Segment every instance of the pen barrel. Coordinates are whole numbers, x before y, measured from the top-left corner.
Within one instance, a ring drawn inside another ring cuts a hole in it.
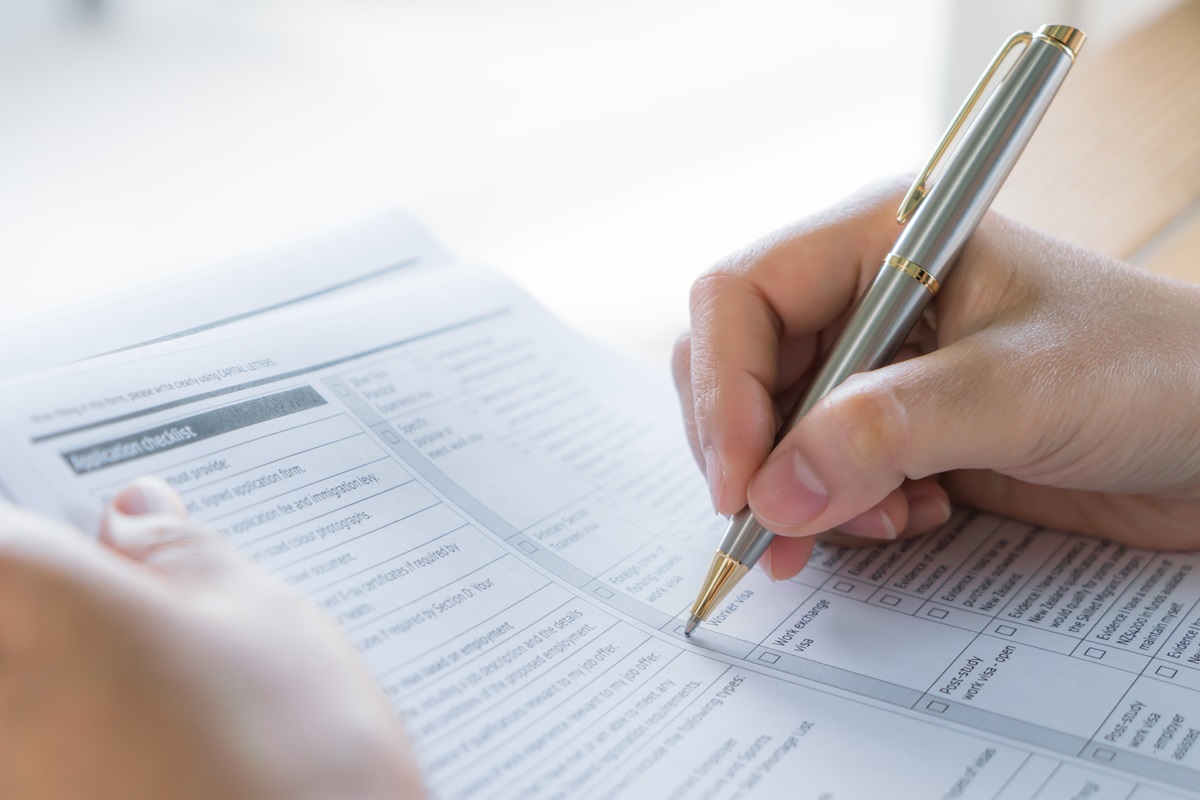
[[[890,361],[913,327],[932,297],[932,293],[910,275],[885,265],[866,292],[860,297],[847,324],[838,337],[819,370],[780,428],[781,438],[827,394],[854,374],[879,368]],[[746,510],[732,518],[718,549],[747,567],[755,565],[772,539]]]
[[[845,327],[838,336],[819,370],[804,393],[785,419],[779,433],[782,437],[827,394],[854,374],[876,369],[889,363],[914,326],[933,296],[929,290],[907,274],[885,265],[867,290],[858,300]]]
[[[892,250],[923,268],[939,281],[944,280],[959,252],[990,206],[1029,140],[1071,67],[1073,59],[1068,49],[1045,38],[1034,37],[1020,54],[1015,63],[987,100],[966,132],[929,193],[921,202]]]

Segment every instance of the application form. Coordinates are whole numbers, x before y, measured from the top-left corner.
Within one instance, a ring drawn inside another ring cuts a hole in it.
[[[130,291],[0,325],[0,378],[82,360],[104,353],[183,336],[335,292],[394,277],[396,273],[432,267],[449,260],[449,254],[408,215],[394,210],[340,231],[322,233],[280,249],[246,256],[205,270],[171,276]]]
[[[681,627],[721,529],[687,449],[666,376],[622,361],[552,317],[521,291],[489,270],[448,260],[436,269],[405,271],[147,343],[5,382],[0,388],[0,483],[13,499],[93,531],[102,505],[131,477],[157,473],[179,490],[192,514],[339,622],[408,726],[435,798],[1131,798],[1145,800],[1198,795],[1200,779],[1200,557],[1134,549],[963,510],[925,537],[865,550],[820,547],[799,577],[776,584],[755,570],[689,641]]]

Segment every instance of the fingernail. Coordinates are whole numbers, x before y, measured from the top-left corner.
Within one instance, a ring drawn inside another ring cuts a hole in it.
[[[897,538],[897,529],[894,523],[888,514],[880,509],[880,514],[886,538],[889,540],[893,540]]]
[[[891,518],[880,508],[871,508],[838,526],[837,530],[848,535],[869,539],[890,541],[897,539],[897,528]]]
[[[922,496],[909,501],[908,528],[913,531],[923,531],[932,529],[945,523],[951,515],[951,507],[944,497],[937,496]]]
[[[773,581],[778,581],[778,579],[773,572],[771,551],[768,548],[760,557],[758,562],[767,576]]]
[[[785,527],[799,527],[813,520],[827,507],[829,500],[827,491],[812,469],[799,453],[793,449],[769,460],[753,481],[754,513],[763,521]]]
[[[165,481],[156,477],[143,477],[135,480],[120,491],[112,501],[113,507],[122,514],[133,516],[156,514],[170,514],[182,516],[184,511],[180,497]]]
[[[157,541],[177,521],[186,515],[181,498],[165,481],[155,477],[141,477],[125,486],[113,499],[105,513],[101,528],[101,535],[119,548],[133,551],[151,541]]]
[[[705,470],[709,486],[712,505],[715,512],[720,513],[721,509],[720,505],[724,482],[724,471],[719,459],[711,446],[704,448]]]

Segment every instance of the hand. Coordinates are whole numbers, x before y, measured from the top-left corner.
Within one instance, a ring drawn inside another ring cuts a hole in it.
[[[179,499],[162,481],[144,478],[121,492],[107,513],[98,542],[51,520],[0,504],[0,795],[11,800],[62,798],[324,799],[421,797],[422,793],[414,761],[399,721],[335,626],[297,596],[250,565],[220,539],[186,522]]]
[[[761,524],[778,534],[763,565],[774,578],[791,577],[805,565],[815,534],[832,530],[877,540],[922,533],[948,519],[949,499],[1045,526],[1091,534],[1142,547],[1179,550],[1200,545],[1200,289],[1149,274],[989,214],[967,245],[934,302],[893,365],[851,378],[828,395],[773,449],[781,409],[790,405],[901,231],[893,216],[904,187],[893,184],[866,192],[828,212],[776,234],[718,265],[697,281],[691,293],[692,330],[675,348],[674,370],[692,447],[708,479],[716,510],[730,515],[748,504]]]

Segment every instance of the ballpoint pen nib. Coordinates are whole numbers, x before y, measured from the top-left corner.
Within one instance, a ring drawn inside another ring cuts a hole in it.
[[[717,550],[700,592],[689,613],[689,619],[684,628],[684,634],[689,637],[694,631],[711,613],[714,607],[728,594],[731,589],[748,571],[749,567],[737,561],[724,552]]]

